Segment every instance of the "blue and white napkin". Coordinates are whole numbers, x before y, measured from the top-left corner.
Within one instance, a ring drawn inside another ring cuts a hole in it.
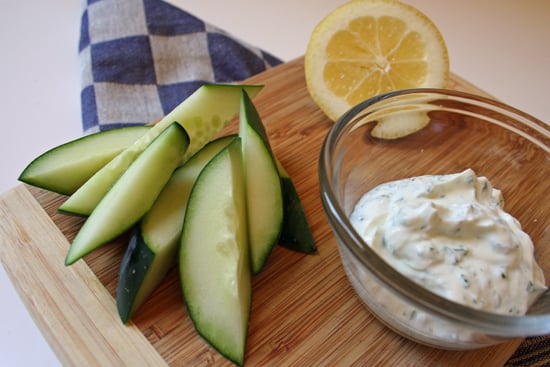
[[[203,84],[216,82],[221,83],[238,82],[278,64],[282,61],[263,50],[240,41],[223,31],[180,9],[160,0],[86,0],[82,17],[79,50],[82,89],[81,96],[83,129],[85,134],[124,125],[143,124],[158,120]]]

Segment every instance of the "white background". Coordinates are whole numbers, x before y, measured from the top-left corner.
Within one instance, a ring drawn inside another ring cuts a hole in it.
[[[17,178],[22,169],[37,155],[54,146],[81,135],[79,72],[77,54],[81,9],[80,1],[70,0],[45,1],[41,0],[0,0],[2,11],[0,15],[0,95],[2,132],[0,136],[0,193],[5,191],[17,184]],[[550,80],[550,1],[546,0],[408,0],[412,4],[431,18],[440,29],[448,46],[452,71],[498,98],[545,121],[550,122],[549,88]],[[228,31],[242,40],[261,47],[287,61],[303,55],[310,34],[314,26],[331,10],[346,1],[340,0],[263,1],[259,0],[236,0],[224,2],[217,0],[168,0],[213,24]],[[2,267],[0,269],[0,366],[58,366],[59,362],[32,321],[13,288]]]

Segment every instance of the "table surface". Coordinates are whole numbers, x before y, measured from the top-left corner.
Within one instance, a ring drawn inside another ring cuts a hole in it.
[[[35,0],[22,2],[0,0],[4,11],[0,15],[0,44],[5,53],[2,59],[0,97],[4,114],[0,162],[3,172],[0,176],[0,192],[4,192],[17,184],[17,176],[30,160],[47,149],[81,135],[79,68],[77,50],[81,8],[81,2],[70,0],[60,0],[54,3]],[[452,71],[499,99],[544,121],[550,122],[550,105],[546,100],[546,87],[550,86],[550,45],[547,41],[550,31],[550,2],[546,0],[532,0],[521,2],[514,0],[457,0],[441,2],[435,1],[407,0],[432,19],[440,29],[448,45]],[[304,0],[299,2],[284,0],[259,4],[252,0],[237,0],[227,3],[211,0],[168,0],[172,3],[231,33],[242,40],[261,47],[287,61],[303,54],[311,31],[317,22],[332,9],[346,1],[342,0]],[[0,266],[0,322],[3,326],[0,336],[0,364],[8,366],[60,366],[59,362],[47,344],[22,304],[4,270]],[[270,14],[269,19],[258,14]]]

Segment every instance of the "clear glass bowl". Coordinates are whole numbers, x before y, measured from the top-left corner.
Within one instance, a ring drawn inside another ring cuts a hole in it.
[[[458,173],[470,167],[480,176],[486,176],[496,188],[502,191],[505,202],[504,208],[521,222],[524,231],[530,235],[535,247],[535,257],[545,274],[547,285],[550,285],[550,205],[548,199],[550,192],[550,133],[548,125],[516,109],[489,99],[450,90],[418,89],[388,93],[368,100],[349,110],[330,130],[321,149],[319,168],[321,198],[327,219],[337,239],[342,263],[348,277],[357,294],[376,317],[396,332],[419,343],[444,349],[461,350],[483,347],[522,337],[550,334],[550,296],[546,292],[525,316],[504,316],[477,310],[445,299],[418,285],[392,268],[367,245],[353,228],[348,218],[359,198],[366,192],[384,182],[421,175]],[[390,140],[373,138],[370,132],[378,119],[399,118],[418,118],[429,117],[429,124],[419,131],[402,138]]]

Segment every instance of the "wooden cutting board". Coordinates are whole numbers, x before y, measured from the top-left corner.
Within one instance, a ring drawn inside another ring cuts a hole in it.
[[[466,352],[449,352],[421,346],[396,335],[375,319],[359,301],[347,280],[340,262],[335,239],[326,221],[320,202],[317,171],[318,157],[322,141],[331,125],[307,94],[303,72],[303,59],[299,58],[251,78],[247,82],[264,84],[265,88],[255,99],[256,106],[264,121],[274,151],[293,179],[303,202],[319,251],[314,255],[304,255],[277,246],[266,269],[253,280],[253,303],[246,360],[247,366],[340,366],[344,365],[439,366],[502,366],[520,344],[520,340],[481,350]],[[69,366],[156,366],[231,365],[197,335],[187,315],[179,286],[177,272],[173,271],[135,317],[132,323],[124,326],[119,320],[113,296],[116,288],[119,263],[126,243],[123,238],[96,251],[69,268],[62,264],[70,244],[83,219],[59,214],[55,212],[65,197],[25,185],[20,185],[0,196],[0,259],[30,313],[63,364]],[[486,95],[483,91],[453,75],[450,88]],[[226,131],[235,131],[234,123]]]

